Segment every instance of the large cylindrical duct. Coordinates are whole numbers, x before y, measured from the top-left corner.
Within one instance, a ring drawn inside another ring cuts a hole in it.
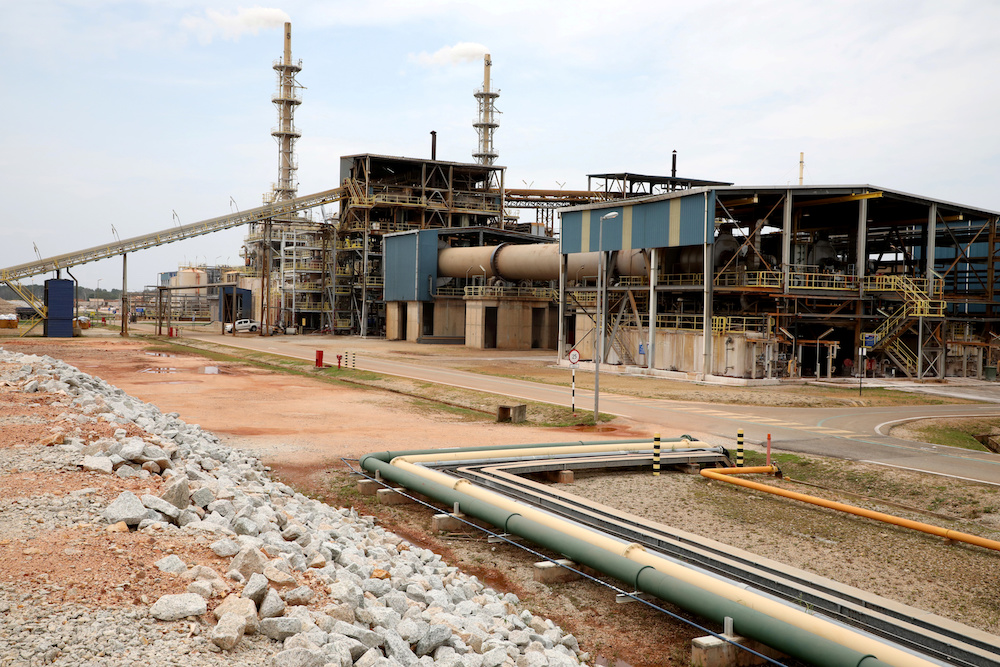
[[[512,282],[523,280],[544,281],[559,280],[559,246],[552,243],[536,244],[449,248],[441,249],[438,255],[438,275],[457,278],[467,278],[471,276],[499,277]],[[599,259],[599,252],[569,254],[567,264],[567,280],[577,280],[596,276]],[[620,251],[615,265],[618,275],[640,276],[648,274],[648,262],[644,254],[637,250]]]

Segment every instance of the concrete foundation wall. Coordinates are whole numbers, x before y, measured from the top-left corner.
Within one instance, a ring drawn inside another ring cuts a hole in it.
[[[422,327],[422,322],[423,302],[414,301],[406,302],[407,310],[405,340],[412,342],[416,342],[421,333]]]
[[[388,302],[386,305],[386,340],[401,340],[405,338],[405,332],[401,330],[402,319],[401,315],[407,305],[405,302]]]
[[[494,299],[466,300],[465,325],[466,346],[480,349],[497,349],[516,350],[531,349],[534,341],[538,346],[551,349],[556,347],[558,332],[558,310],[547,301],[536,300]],[[490,308],[496,308],[496,327],[487,326],[487,313]],[[533,331],[533,313],[536,309],[541,310],[539,327]],[[491,344],[495,335],[495,345]]]
[[[435,301],[433,330],[435,336],[464,336],[466,332],[466,302],[456,299]]]
[[[657,331],[655,343],[655,355],[652,365],[654,369],[694,373],[703,373],[703,361],[704,339],[701,331],[689,330]],[[750,378],[755,360],[753,342],[741,333],[713,334],[713,350],[710,374],[744,378]],[[647,365],[648,330],[619,330],[618,338],[626,343],[636,365],[643,366]],[[580,353],[583,360],[594,361],[593,321],[584,316],[577,316],[576,321],[576,348]],[[609,347],[605,362],[611,364],[624,363],[614,348]],[[757,353],[761,355],[764,351],[763,343],[758,341]],[[638,354],[641,342],[645,354]]]
[[[657,331],[655,342],[653,367],[658,369],[700,373],[704,371],[704,337],[702,331],[686,330]],[[754,362],[752,341],[748,341],[745,335],[740,333],[725,333],[712,335],[712,358],[709,374],[750,378]],[[646,359],[645,355],[638,355],[639,343],[647,347],[648,331],[629,330],[625,332],[619,332],[621,337],[629,342],[629,347],[638,365],[645,365]],[[608,361],[616,361],[613,350]]]

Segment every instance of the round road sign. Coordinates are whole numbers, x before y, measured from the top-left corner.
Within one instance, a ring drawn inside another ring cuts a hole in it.
[[[580,359],[580,354],[578,350],[572,349],[568,355],[569,360],[571,364],[577,364]]]

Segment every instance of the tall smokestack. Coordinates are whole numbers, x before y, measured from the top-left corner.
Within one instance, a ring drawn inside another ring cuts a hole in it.
[[[436,162],[436,139],[437,131],[430,131],[431,139],[431,160]]]
[[[274,62],[273,67],[277,74],[277,90],[271,101],[278,110],[278,126],[271,132],[278,144],[278,180],[273,189],[273,199],[277,201],[295,198],[297,187],[295,175],[297,168],[294,151],[294,144],[301,134],[295,127],[294,118],[294,110],[302,102],[298,92],[301,87],[295,79],[302,66],[301,60],[293,63],[291,53],[291,23],[287,21],[284,25],[284,46],[282,59]]]
[[[291,22],[284,22],[284,54],[283,65],[291,65]]]
[[[497,112],[495,108],[495,100],[499,97],[499,93],[491,90],[490,73],[492,61],[489,53],[484,55],[484,81],[482,89],[478,90],[474,95],[477,100],[479,112],[478,119],[474,125],[478,135],[478,143],[477,150],[472,154],[479,164],[488,165],[494,164],[498,156],[493,141],[494,132],[498,126],[495,117]]]
[[[677,171],[677,151],[673,149],[672,156],[672,162],[671,177],[676,177]]]

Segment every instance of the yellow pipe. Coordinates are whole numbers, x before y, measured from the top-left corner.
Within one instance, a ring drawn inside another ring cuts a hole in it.
[[[799,628],[856,650],[876,655],[881,660],[897,667],[934,667],[933,663],[845,627],[818,618],[804,609],[793,607],[755,592],[672,561],[658,554],[648,552],[639,543],[626,543],[477,486],[473,483],[414,463],[418,459],[422,461],[468,459],[470,455],[483,458],[510,458],[514,456],[534,456],[542,452],[538,449],[512,449],[486,452],[441,452],[441,456],[431,454],[395,457],[391,464],[409,472],[551,528],[562,533],[588,542],[611,553],[617,554],[666,574],[686,581],[706,591],[711,592]],[[551,448],[565,454],[568,450],[581,451],[605,451],[614,445]]]
[[[779,471],[776,466],[759,466],[743,468],[731,468],[701,469],[702,476],[808,503],[880,521],[956,541],[963,542],[1000,552],[1000,542],[993,540],[887,514],[817,497],[733,477],[732,475],[756,473],[775,473]]]

